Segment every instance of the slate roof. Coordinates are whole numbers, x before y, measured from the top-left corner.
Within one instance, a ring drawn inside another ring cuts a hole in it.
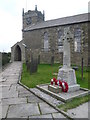
[[[24,29],[24,31],[31,31],[32,30],[44,28],[58,26],[63,25],[67,25],[76,23],[80,23],[90,21],[89,19],[88,21],[88,13],[83,13],[85,14],[81,14],[67,17],[60,18],[52,20],[45,21],[34,25],[32,25]]]

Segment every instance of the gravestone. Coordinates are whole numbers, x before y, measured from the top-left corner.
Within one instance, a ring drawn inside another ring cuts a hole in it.
[[[37,72],[38,66],[38,59],[34,56],[33,56],[32,52],[31,54],[29,62],[27,59],[26,63],[27,69],[30,73],[30,74],[35,73]]]
[[[30,74],[35,73],[37,72],[38,66],[38,59],[31,53],[30,68]]]
[[[80,85],[77,84],[76,79],[75,70],[71,68],[71,64],[70,57],[71,59],[70,54],[70,42],[73,38],[73,36],[70,31],[69,27],[65,28],[64,29],[64,36],[62,38],[64,47],[63,45],[63,67],[59,69],[58,73],[57,80],[66,81],[68,83],[69,89],[68,91],[75,91],[80,89]]]

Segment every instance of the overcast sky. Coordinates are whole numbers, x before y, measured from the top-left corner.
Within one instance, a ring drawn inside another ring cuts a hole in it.
[[[78,14],[87,13],[88,11],[88,4],[89,0],[0,0],[0,52],[10,52],[11,50],[11,46],[12,46],[17,42],[22,40],[22,31],[21,33],[22,25],[22,8],[23,8],[26,10],[24,11],[33,10],[35,9],[35,5],[37,5],[37,9],[42,12],[45,11],[45,20],[55,19],[58,18],[63,17],[70,16]]]

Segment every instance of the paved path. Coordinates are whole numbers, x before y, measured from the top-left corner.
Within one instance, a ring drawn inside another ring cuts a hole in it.
[[[22,67],[22,63],[20,62],[15,62],[13,63],[5,70],[1,73],[0,74],[0,118],[52,118],[54,120],[54,118],[65,118],[65,116],[63,114],[59,113],[59,112],[37,97],[18,84],[17,83],[20,76],[20,74]]]
[[[72,118],[89,118],[89,120],[90,120],[90,111],[89,106],[90,102],[88,103],[89,102],[85,103],[73,109],[66,111],[68,112],[71,117],[72,115]]]
[[[63,102],[59,100],[58,100],[50,95],[45,93],[46,92],[43,92],[37,88],[30,88],[30,92],[31,91],[35,94],[39,96],[41,98],[53,104],[55,106],[59,106],[57,105],[63,104]]]
[[[70,108],[67,112],[68,116],[70,116],[72,118],[89,118],[90,120],[90,112],[89,105],[90,107],[90,102],[87,102],[75,108],[71,109]],[[64,103],[60,101],[45,93],[36,88],[33,88],[29,90],[31,90],[31,91],[45,100],[50,102],[51,103],[56,106],[59,104],[60,104]]]

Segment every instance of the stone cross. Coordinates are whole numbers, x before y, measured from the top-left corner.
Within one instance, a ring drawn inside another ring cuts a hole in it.
[[[64,35],[61,39],[63,40],[63,67],[70,67],[71,63],[70,58],[70,41],[73,37],[73,36],[70,31],[70,28],[68,27],[66,28],[64,28]]]
[[[70,31],[70,28],[68,27],[64,29],[64,36],[62,37],[63,43],[64,46],[62,47],[64,48],[63,51],[63,67],[59,69],[57,79],[58,80],[64,81],[63,80],[68,83],[69,88],[68,92],[72,91],[72,92],[80,89],[80,84],[79,86],[76,82],[76,79],[75,70],[70,67],[71,63],[70,58],[70,42],[73,37],[73,36]]]

